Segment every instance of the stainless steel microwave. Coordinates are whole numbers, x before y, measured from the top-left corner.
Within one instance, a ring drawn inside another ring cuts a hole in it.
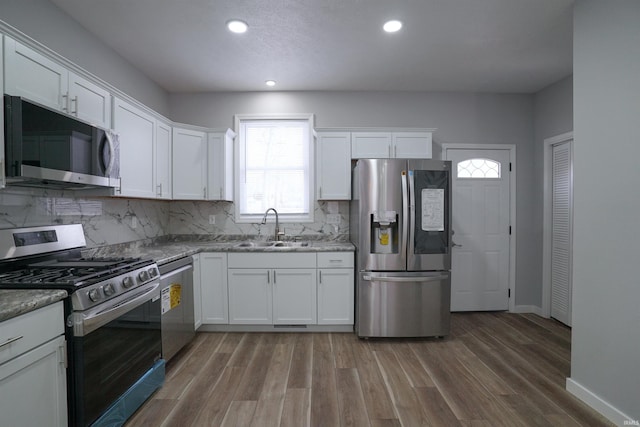
[[[119,145],[117,136],[111,131],[94,126],[67,115],[36,104],[20,97],[4,95],[5,141],[5,168],[6,180],[8,184],[59,188],[120,187]]]

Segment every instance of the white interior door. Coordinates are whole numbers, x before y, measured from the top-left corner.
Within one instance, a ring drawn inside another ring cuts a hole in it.
[[[552,200],[551,269],[551,316],[571,327],[572,263],[572,140],[552,145]]]
[[[509,310],[509,286],[510,180],[509,171],[510,153],[508,149],[472,149],[446,148],[446,159],[452,161],[453,180],[452,187],[452,223],[454,247],[452,251],[451,296],[451,311],[478,311]]]

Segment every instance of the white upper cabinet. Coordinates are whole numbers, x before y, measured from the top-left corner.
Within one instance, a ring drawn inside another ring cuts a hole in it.
[[[398,158],[413,158],[430,159],[432,156],[432,132],[394,132],[392,135],[393,157]]]
[[[155,173],[155,141],[156,119],[143,111],[117,98],[114,102],[113,127],[118,136],[120,144],[120,161],[121,189],[118,195],[131,197],[156,198]]]
[[[112,97],[109,91],[73,73],[69,73],[68,113],[90,123],[105,128],[110,129],[112,125],[111,119],[112,101]]]
[[[68,111],[66,95],[68,94],[68,70],[61,65],[20,43],[10,38],[5,36],[4,40],[5,52],[5,92],[11,95],[24,97],[45,106],[61,111]]]
[[[316,195],[318,200],[351,200],[351,134],[348,132],[318,132],[316,147]]]
[[[173,200],[204,200],[207,196],[207,133],[200,131],[173,127],[173,149],[172,153],[173,185]]]
[[[233,201],[233,142],[236,135],[232,130],[229,129],[225,132],[212,132],[208,134],[209,144],[208,142],[207,171],[207,200],[216,200]]]
[[[413,132],[375,132],[351,132],[351,157],[355,159],[362,158],[414,158],[427,159],[432,157],[432,132],[425,131]]]
[[[5,93],[16,96],[20,96],[50,108],[70,114],[98,126],[105,128],[111,128],[111,110],[112,96],[107,90],[69,71],[62,65],[15,40],[5,37],[4,42],[5,74]]]
[[[172,127],[168,124],[157,120],[156,127],[155,162],[155,179],[156,197],[160,199],[172,199]]]
[[[391,133],[383,132],[353,132],[351,135],[351,158],[392,158],[391,142],[392,140]]]

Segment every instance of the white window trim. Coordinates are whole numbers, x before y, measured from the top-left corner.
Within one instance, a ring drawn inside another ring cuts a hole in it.
[[[279,213],[279,219],[280,223],[314,223],[315,191],[315,168],[314,127],[314,115],[310,113],[287,113],[283,114],[236,114],[234,117],[234,127],[237,137],[235,141],[237,145],[234,148],[234,197],[235,223],[260,223],[265,213],[250,215],[240,213],[240,178],[239,174],[240,166],[240,152],[239,148],[240,140],[240,125],[242,121],[257,120],[304,120],[308,121],[309,136],[309,166],[308,209],[308,214],[287,214]],[[274,216],[271,211],[269,217]]]

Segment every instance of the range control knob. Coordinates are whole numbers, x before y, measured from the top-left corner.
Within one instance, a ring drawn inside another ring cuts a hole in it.
[[[102,297],[101,293],[100,293],[99,289],[95,288],[97,289],[93,289],[88,292],[88,296],[91,301],[95,302],[101,299]]]
[[[145,282],[145,281],[149,280],[149,273],[145,270],[144,270],[139,273],[138,277],[141,282]]]
[[[123,279],[122,284],[124,288],[129,288],[133,286],[134,284],[134,282],[131,277],[128,276]]]
[[[158,272],[156,268],[150,268],[148,271],[151,278],[155,278],[158,274]]]
[[[106,296],[110,296],[114,294],[116,290],[115,289],[113,284],[111,283],[109,283],[103,286],[103,291]]]

